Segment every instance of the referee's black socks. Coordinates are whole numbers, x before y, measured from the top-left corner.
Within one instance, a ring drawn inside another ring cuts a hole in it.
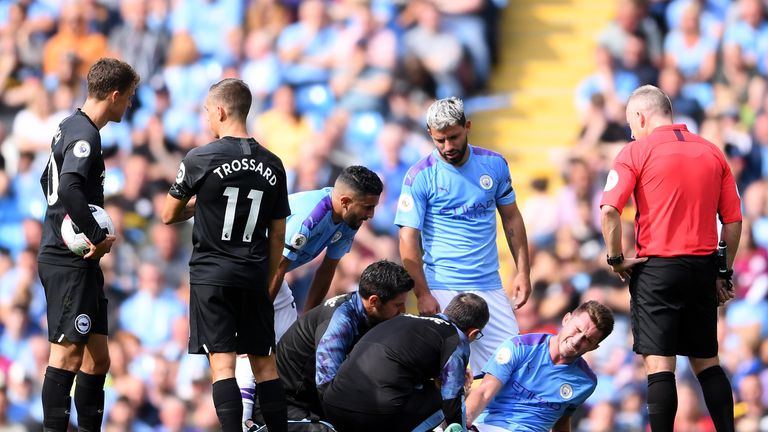
[[[647,401],[650,425],[653,432],[672,432],[678,404],[675,377],[674,372],[660,372],[648,375],[648,388]]]
[[[75,388],[75,404],[77,412],[78,430],[82,432],[96,432],[101,430],[104,406],[104,385],[106,374],[96,375],[91,375],[81,371],[77,373]]]
[[[722,368],[718,365],[706,369],[697,375],[698,380],[701,386],[707,408],[718,432],[730,432],[734,431],[734,404],[730,382]]]
[[[287,432],[287,408],[285,394],[283,386],[279,379],[261,382],[257,384],[258,399],[265,422],[270,432]]]
[[[69,424],[71,402],[70,393],[75,376],[75,372],[48,366],[46,370],[42,390],[42,400],[44,420],[43,424],[45,432],[62,432],[67,431]]]
[[[233,377],[214,382],[212,388],[212,396],[216,411],[221,425],[224,432],[242,432],[242,414],[243,410],[240,392],[236,379]]]

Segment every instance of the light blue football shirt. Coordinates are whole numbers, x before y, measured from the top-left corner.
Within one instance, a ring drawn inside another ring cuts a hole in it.
[[[332,206],[331,195],[333,188],[328,187],[323,189],[290,194],[289,199],[291,213],[286,222],[286,235],[283,256],[292,261],[288,272],[314,259],[327,248],[326,257],[333,259],[340,259],[351,249],[352,243],[357,230],[352,228],[343,221],[337,224],[332,221]]]
[[[504,385],[475,422],[497,426],[511,431],[546,432],[563,416],[568,416],[591,395],[597,385],[597,378],[582,357],[569,364],[554,364],[549,353],[550,334],[528,334],[510,338],[505,341],[488,361],[482,371],[499,379]]]
[[[500,154],[481,148],[468,145],[469,158],[462,166],[456,167],[442,160],[436,150],[410,168],[404,180],[395,220],[396,226],[417,228],[421,233],[425,277],[430,289],[467,290],[482,290],[501,289],[502,285],[498,270],[499,266],[496,242],[496,206],[513,204],[516,198],[506,160]]]

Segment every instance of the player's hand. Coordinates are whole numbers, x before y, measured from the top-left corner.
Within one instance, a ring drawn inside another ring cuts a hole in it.
[[[525,273],[518,273],[514,278],[511,290],[510,304],[515,311],[525,305],[532,291],[530,279],[529,275]]]
[[[110,252],[112,246],[117,236],[108,234],[103,241],[96,245],[88,242],[90,249],[88,253],[83,256],[84,259],[99,259],[106,254]]]
[[[417,298],[417,306],[419,314],[423,316],[428,315],[432,315],[436,314],[440,312],[440,306],[438,302],[435,298],[431,293],[425,293],[425,294]]]
[[[722,306],[729,301],[735,297],[735,292],[732,281],[727,279],[717,278],[716,281],[716,289],[718,301],[718,305]]]
[[[635,265],[646,262],[648,259],[648,257],[643,257],[641,258],[625,258],[622,263],[617,265],[611,266],[612,270],[618,275],[623,282],[625,282],[631,277],[632,269]]]

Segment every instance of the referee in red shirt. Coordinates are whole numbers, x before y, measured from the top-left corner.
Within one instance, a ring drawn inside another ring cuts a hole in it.
[[[609,265],[623,279],[630,278],[632,328],[634,340],[633,350],[643,356],[648,382],[647,402],[651,427],[654,432],[672,431],[677,407],[675,375],[675,355],[687,356],[702,388],[706,404],[718,432],[734,430],[732,390],[728,379],[719,363],[716,331],[718,306],[733,298],[730,282],[732,263],[739,243],[741,228],[740,200],[733,176],[722,152],[715,145],[688,131],[685,125],[673,124],[671,101],[659,88],[648,85],[635,90],[628,101],[626,116],[635,141],[630,143],[619,153],[607,178],[601,205],[602,229],[607,247]],[[635,222],[637,258],[624,258],[622,253],[620,213],[631,194],[638,208]],[[718,243],[717,216],[722,223],[721,238],[727,242],[727,272],[720,278],[715,254]]]

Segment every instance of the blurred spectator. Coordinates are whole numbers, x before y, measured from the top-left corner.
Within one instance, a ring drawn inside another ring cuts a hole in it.
[[[723,71],[728,82],[738,94],[742,94],[747,88],[749,78],[757,66],[758,59],[762,54],[760,50],[768,49],[768,45],[759,43],[765,40],[768,29],[764,13],[764,6],[761,0],[738,0],[738,19],[726,27],[723,39]]]
[[[686,82],[681,89],[682,93],[697,101],[702,108],[709,109],[714,103],[714,92],[710,81],[713,77],[716,67],[716,56],[717,42],[702,34],[699,26],[701,10],[697,3],[690,3],[683,11],[679,28],[667,35],[664,43],[665,59],[665,66],[678,68]]]
[[[699,399],[698,392],[690,382],[682,381],[677,384],[678,404],[678,410],[674,425],[674,432],[715,432],[715,427],[711,419],[706,413],[702,412],[702,404]]]
[[[121,307],[119,324],[121,328],[137,336],[143,349],[152,352],[156,351],[170,339],[172,323],[175,319],[186,313],[186,307],[165,287],[163,275],[157,262],[145,262],[139,267],[138,276],[138,291],[126,299]]]
[[[107,54],[107,40],[104,35],[90,30],[88,26],[86,4],[81,0],[66,0],[62,6],[59,21],[58,31],[45,44],[43,55],[43,72],[47,75],[54,75],[62,63],[72,64],[75,68],[77,78],[85,78],[89,68],[97,60]]]
[[[300,3],[298,21],[284,28],[281,32],[277,41],[277,51],[281,61],[282,69],[282,77],[285,83],[296,88],[297,110],[302,113],[309,110],[324,111],[331,103],[331,96],[326,84],[330,78],[333,58],[333,48],[337,40],[337,32],[335,28],[329,25],[325,7],[322,0],[307,0]]]
[[[659,76],[659,88],[669,96],[674,109],[675,122],[685,124],[698,130],[704,119],[704,111],[698,100],[684,94],[683,89],[685,82],[682,74],[676,67],[666,67],[661,72]]]
[[[274,91],[272,98],[272,108],[257,117],[253,127],[254,136],[260,143],[280,157],[286,170],[295,170],[298,165],[299,148],[311,137],[312,128],[307,118],[302,116],[297,112],[294,92],[290,86],[281,86]]]
[[[404,45],[404,57],[405,76],[413,86],[431,89],[429,93],[437,98],[443,98],[451,96],[462,97],[465,90],[457,75],[463,59],[463,52],[461,44],[454,34],[441,30],[441,20],[440,13],[432,2],[420,0],[409,4],[415,16],[416,25],[405,33],[403,41]],[[434,50],[438,45],[440,50]]]
[[[581,81],[576,90],[575,103],[583,118],[587,117],[588,109],[595,95],[601,95],[604,101],[603,105],[610,118],[616,118],[623,112],[623,108],[633,90],[638,87],[639,81],[635,74],[622,70],[617,69],[608,49],[603,47],[597,47],[595,53],[595,72]]]
[[[19,153],[29,153],[33,155],[33,162],[30,168],[36,175],[43,170],[50,152],[51,139],[55,134],[59,123],[71,113],[63,111],[54,111],[51,96],[39,81],[32,81],[27,84],[28,90],[28,97],[25,108],[15,115],[12,127],[10,139]],[[9,173],[14,174],[19,169],[8,159],[6,167]],[[3,143],[4,147],[10,143]]]
[[[753,430],[763,430],[768,424],[768,420],[762,400],[763,396],[763,388],[759,377],[753,374],[743,377],[740,382],[737,393],[738,395],[738,402],[735,409],[736,413],[736,430],[740,431]]]
[[[245,29],[248,34],[258,31],[263,31],[272,39],[276,39],[282,30],[292,21],[291,12],[283,3],[277,0],[253,0],[248,2],[245,13]]]
[[[140,254],[142,261],[153,263],[163,270],[163,274],[165,283],[169,288],[175,290],[179,288],[184,280],[188,277],[188,263],[191,256],[191,252],[187,246],[179,241],[179,227],[166,225],[158,221],[152,224],[149,230],[149,241],[146,247],[141,250]]]
[[[639,85],[651,84],[655,85],[658,78],[658,71],[650,61],[647,52],[647,45],[644,34],[640,32],[636,32],[628,35],[624,48],[623,54],[619,62],[619,69],[632,73],[637,77]]]
[[[174,39],[181,34],[188,34],[193,40],[197,50],[204,59],[213,59],[221,66],[231,63],[236,57],[235,44],[242,39],[240,25],[243,21],[243,2],[238,0],[219,0],[215,1],[203,0],[186,0],[175,4],[171,11],[170,18],[170,26]]]
[[[558,224],[560,210],[555,199],[549,189],[549,179],[545,177],[534,178],[531,182],[532,195],[525,200],[521,206],[521,212],[526,223],[526,231],[529,237],[529,241],[534,248],[551,248],[554,244],[554,239]]]
[[[471,88],[480,88],[484,87],[490,75],[491,60],[489,46],[484,40],[487,25],[482,16],[486,3],[492,3],[492,1],[476,0],[467,0],[463,1],[441,1],[435,2],[441,15],[441,29],[452,34],[460,41],[471,61],[473,78],[467,80],[471,84]]]
[[[160,28],[148,26],[148,0],[121,0],[120,5],[120,12],[123,22],[112,30],[109,36],[109,46],[111,51],[119,53],[122,59],[133,66],[141,78],[143,83],[151,82],[154,76],[159,73],[161,67],[165,61],[165,56],[169,43],[169,35]]]
[[[252,106],[249,115],[249,124],[253,118],[265,110],[270,97],[277,89],[280,83],[280,62],[272,47],[274,37],[263,31],[255,30],[247,34],[245,41],[244,54],[244,61],[239,72],[242,79],[249,87],[253,95]]]
[[[601,32],[598,37],[599,45],[606,47],[614,59],[620,59],[630,35],[634,33],[640,33],[644,35],[648,57],[654,65],[659,66],[662,62],[662,35],[655,21],[647,15],[647,0],[618,0],[616,16]]]

